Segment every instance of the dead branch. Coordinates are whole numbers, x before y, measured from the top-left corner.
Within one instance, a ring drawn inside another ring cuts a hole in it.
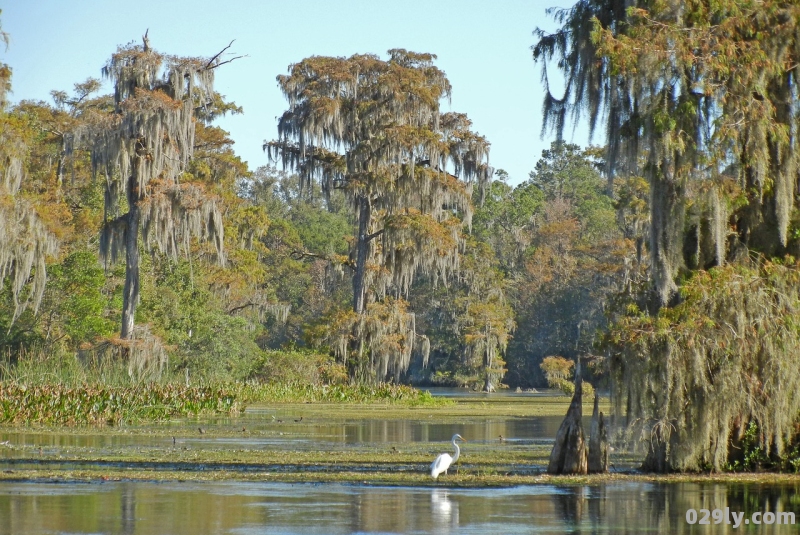
[[[223,53],[230,48],[235,41],[234,38],[229,44],[216,54],[212,57],[209,60],[203,69],[204,70],[212,70],[220,66],[225,64],[230,63],[235,60],[240,58],[247,57],[247,55],[243,55],[237,56],[227,60],[218,62],[219,63],[214,64],[215,61],[218,60]]]

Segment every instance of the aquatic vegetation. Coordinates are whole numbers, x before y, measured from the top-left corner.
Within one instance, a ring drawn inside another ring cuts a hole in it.
[[[186,387],[175,385],[150,384],[133,387],[120,387],[88,386],[69,388],[59,385],[42,385],[28,386],[17,383],[0,383],[0,423],[25,424],[66,425],[87,424],[114,425],[126,422],[146,420],[164,420],[176,417],[212,413],[236,414],[242,408],[232,391],[221,387]]]
[[[28,385],[18,382],[0,382],[0,423],[30,425],[34,424],[55,425],[114,425],[125,422],[162,421],[178,417],[206,414],[234,415],[242,411],[245,405],[251,403],[367,403],[396,404],[404,406],[445,406],[451,404],[450,400],[433,397],[428,391],[420,391],[408,386],[389,384],[367,385],[312,385],[296,383],[278,384],[237,383],[196,386],[151,383],[132,386],[111,386],[89,385],[67,387],[59,384],[40,384]]]
[[[387,383],[346,385],[342,384],[326,385],[319,385],[296,382],[288,383],[270,383],[266,384],[252,383],[236,385],[235,389],[242,400],[247,403],[262,402],[294,403],[299,402],[371,403],[378,402],[413,405],[438,406],[452,404],[450,400],[443,398],[436,398],[426,391],[421,391],[409,386]]]

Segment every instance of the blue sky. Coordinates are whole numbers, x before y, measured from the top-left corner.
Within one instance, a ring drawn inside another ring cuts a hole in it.
[[[538,26],[551,30],[556,26],[545,13],[547,7],[572,5],[571,0],[421,1],[390,2],[358,0],[343,1],[141,0],[124,2],[103,0],[0,0],[2,27],[11,37],[10,46],[0,59],[13,67],[11,100],[48,99],[52,89],[71,91],[73,84],[100,75],[100,69],[119,44],[140,40],[147,28],[152,46],[162,52],[179,55],[211,56],[236,39],[230,51],[248,56],[218,69],[215,88],[244,108],[244,115],[225,118],[218,124],[231,132],[237,153],[254,169],[269,162],[261,147],[264,140],[276,137],[278,117],[287,107],[274,78],[286,72],[289,65],[311,55],[349,56],[355,53],[374,53],[385,57],[385,52],[393,47],[437,54],[437,65],[446,72],[453,87],[452,104],[444,103],[443,109],[468,113],[476,129],[491,142],[491,165],[508,170],[513,184],[524,181],[553,137],[540,138],[542,91],[539,67],[532,62],[530,47],[534,42],[532,31]],[[582,145],[589,143],[584,129],[580,129],[571,140]]]

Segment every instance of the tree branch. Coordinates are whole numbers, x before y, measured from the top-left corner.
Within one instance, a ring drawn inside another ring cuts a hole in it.
[[[247,57],[246,55],[237,56],[228,60],[217,63],[212,66],[213,63],[220,58],[223,53],[230,48],[235,41],[234,39],[225,47],[210,59],[205,66],[203,70],[212,70],[220,66],[233,61],[240,58]]]
[[[256,303],[252,302],[253,301],[248,301],[248,302],[242,305],[236,306],[228,310],[227,313],[228,315],[232,315],[237,312],[246,308],[256,306]]]
[[[317,258],[325,260],[333,264],[340,264],[353,270],[355,270],[354,261],[350,259],[339,261],[333,256],[314,253],[305,250],[301,251],[295,250],[289,254],[290,258],[297,260],[301,260],[305,258]]]
[[[290,253],[290,258],[297,260],[301,260],[307,257],[314,258],[319,258],[328,260],[329,258],[324,255],[313,253],[304,250],[300,251],[295,250]]]
[[[205,70],[212,70],[216,68],[225,64],[233,62],[234,60],[246,57],[250,57],[249,56],[245,54],[245,55],[236,56],[228,60],[218,63],[212,67],[211,67]]]
[[[377,237],[381,235],[385,232],[385,229],[381,229],[365,237],[365,241],[368,242]]]

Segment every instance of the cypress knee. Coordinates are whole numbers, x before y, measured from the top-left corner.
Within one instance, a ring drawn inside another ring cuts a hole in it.
[[[590,433],[588,459],[588,473],[604,473],[608,471],[608,450],[607,431],[602,412],[599,412],[599,395],[595,395]]]
[[[551,454],[547,472],[551,474],[587,474],[588,469],[585,436],[581,421],[582,417],[582,385],[580,365],[579,359],[575,374],[575,390],[571,403],[564,420],[559,428]]]

